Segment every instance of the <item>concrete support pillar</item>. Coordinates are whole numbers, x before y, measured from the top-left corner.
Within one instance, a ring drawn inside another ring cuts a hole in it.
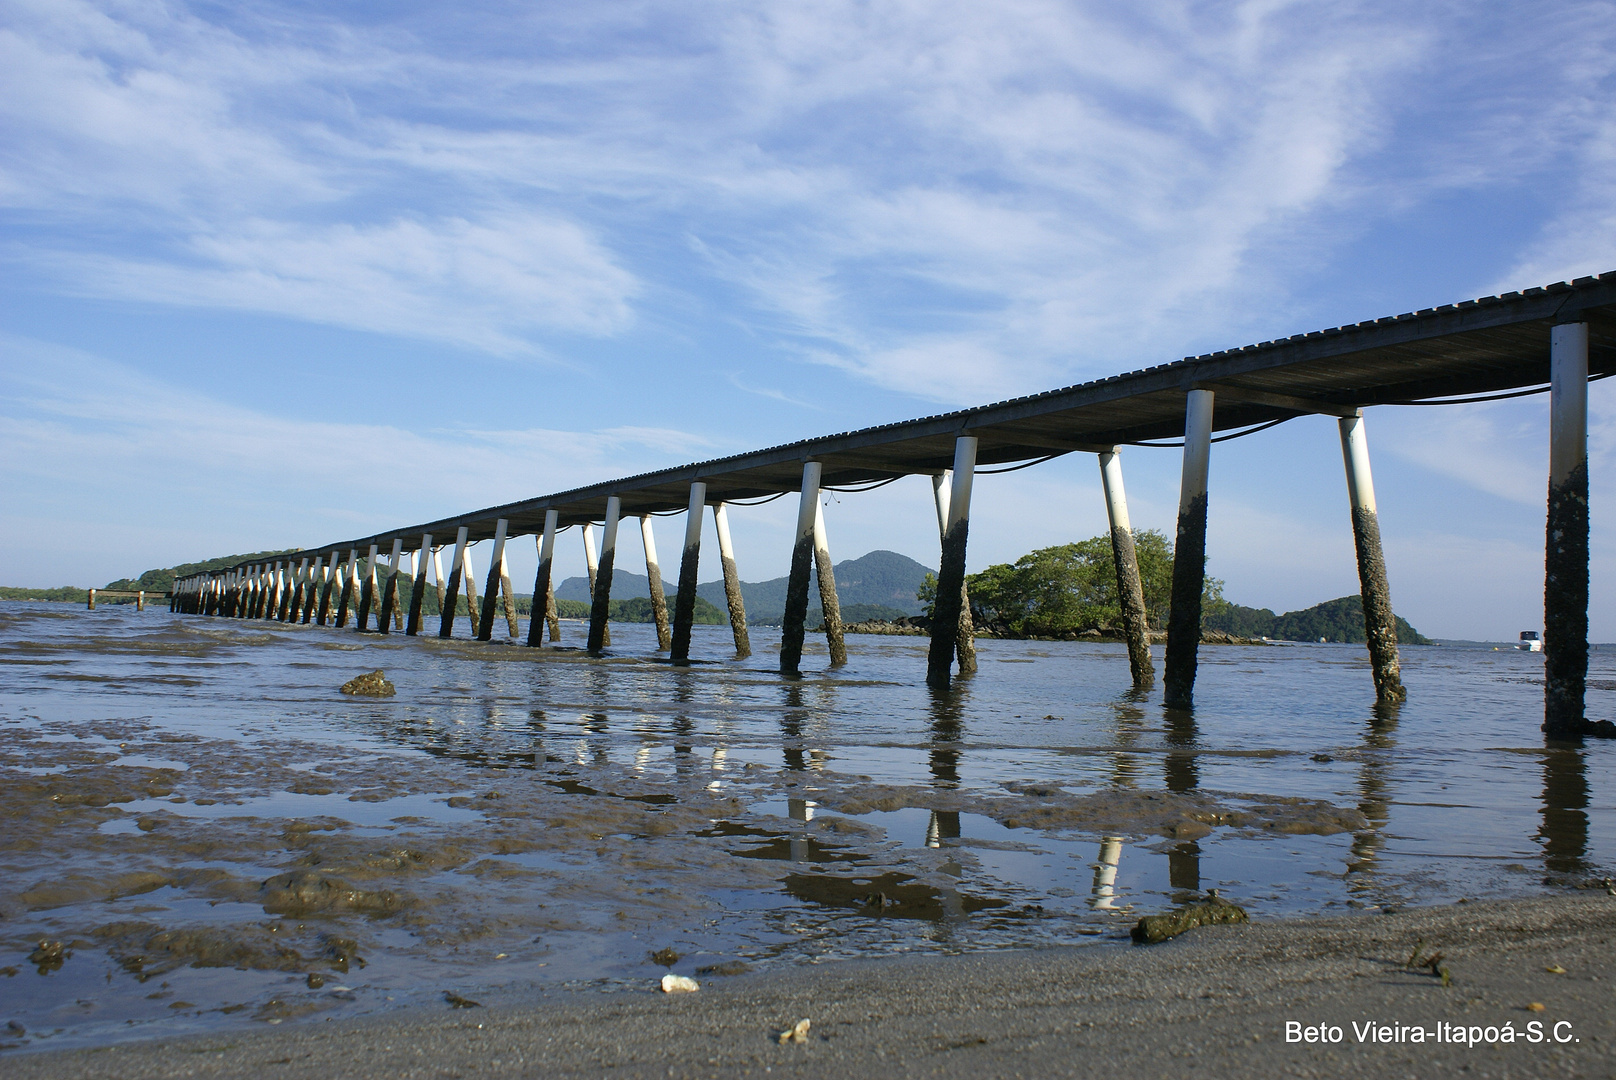
[[[547,588],[547,605],[550,639],[551,643],[558,643],[561,639],[561,628],[559,615],[555,597],[555,587],[553,577]]]
[[[687,509],[686,528],[681,558],[670,651],[670,659],[677,664],[688,663],[698,580],[702,522],[706,500],[706,483],[694,482],[691,486]]]
[[[253,583],[253,595],[247,618],[254,619],[261,619],[268,601],[270,584],[270,564],[259,564],[254,568]]]
[[[943,531],[936,597],[934,601],[927,674],[927,686],[945,690],[950,687],[952,665],[958,646],[961,608],[963,604],[970,502],[972,492],[978,440],[968,435],[956,438],[956,444],[946,526]]]
[[[403,553],[399,572],[395,576],[395,582],[392,588],[393,620],[392,626],[396,630],[402,631],[405,627],[406,606],[403,599],[402,591],[404,582],[412,582],[415,575],[415,552]]]
[[[274,618],[278,607],[280,584],[280,562],[266,563],[263,597],[257,617],[262,620],[270,620]]]
[[[440,625],[438,637],[443,638],[451,638],[453,623],[459,600],[458,595],[462,578],[468,542],[468,528],[462,525],[458,530],[456,542],[451,562],[451,568],[445,592],[440,592]]]
[[[822,502],[815,500],[814,542],[815,564],[822,610],[823,628],[826,635],[831,667],[845,666],[847,660],[842,622],[832,560],[828,548],[828,539],[825,527]]]
[[[445,578],[441,555],[443,546],[436,546],[431,549],[431,561],[433,577],[439,608],[440,616],[444,609],[446,602]]]
[[[799,507],[782,629],[780,652],[780,672],[791,677],[800,674],[801,656],[804,642],[810,570],[813,566],[815,531],[822,467],[818,461],[808,461],[804,466]]]
[[[369,617],[378,589],[378,574],[377,569],[379,545],[371,544],[369,550],[366,569],[361,588],[356,623],[356,631],[363,632],[368,629]]]
[[[503,609],[506,619],[509,638],[514,641],[519,639],[520,631],[514,593],[509,572],[507,553],[502,550],[499,561],[499,579]]]
[[[1128,647],[1133,685],[1141,690],[1154,682],[1153,660],[1150,653],[1148,617],[1126,499],[1119,453],[1114,449],[1098,456],[1108,513],[1117,584],[1121,626]]]
[[[379,633],[388,634],[391,630],[398,597],[398,584],[401,566],[403,538],[394,538],[389,561],[389,569],[383,589],[377,628]]]
[[[295,573],[292,563],[288,560],[277,564],[275,579],[275,602],[266,613],[266,620],[285,622],[294,584]]]
[[[1390,599],[1366,436],[1362,416],[1343,417],[1338,420],[1347,479],[1367,641],[1378,702],[1397,703],[1407,697],[1401,681],[1395,617]]]
[[[534,587],[527,642],[528,647],[541,647],[544,628],[553,611],[552,583],[554,547],[559,515],[557,510],[551,509],[546,511],[544,526],[537,545],[538,564]]]
[[[243,619],[253,618],[259,601],[261,567],[256,564],[250,566],[245,570],[244,597],[238,616]]]
[[[497,519],[492,552],[484,590],[484,597],[476,636],[478,640],[485,641],[491,640],[494,621],[504,563],[504,552],[508,530],[508,519]]]
[[[289,592],[289,601],[283,621],[297,623],[300,618],[304,596],[308,582],[309,559],[305,558],[300,561],[293,574],[292,586]]]
[[[744,600],[741,592],[739,579],[728,521],[727,504],[721,502],[714,505],[713,514],[719,547],[727,605],[736,652],[736,659],[745,659],[751,655]]]
[[[316,556],[310,570],[304,596],[303,611],[300,622],[306,624],[311,622],[318,603],[324,576],[324,565],[323,556]]]
[[[1545,559],[1544,626],[1545,714],[1543,729],[1551,739],[1579,735],[1585,727],[1584,701],[1588,654],[1589,548],[1587,428],[1588,323],[1555,325],[1551,330],[1550,458]]]
[[[332,613],[331,602],[333,589],[337,588],[341,583],[340,566],[340,549],[333,549],[330,553],[326,575],[322,585],[320,598],[316,614],[316,624],[323,627],[328,623]]]
[[[591,618],[587,649],[591,655],[599,655],[607,643],[606,633],[609,614],[610,594],[615,558],[615,551],[621,507],[620,498],[611,495],[607,500],[599,560],[592,593]]]
[[[974,619],[972,614],[968,587],[962,578],[960,612],[956,649],[959,674],[964,675],[974,674],[978,669],[975,646]],[[932,477],[935,509],[937,513],[940,543],[946,529],[951,501],[953,469]]]
[[[650,598],[660,651],[671,650],[671,630],[650,513],[640,516],[640,528],[645,556]]]
[[[463,554],[463,562],[462,587],[466,605],[468,609],[469,629],[471,636],[475,639],[480,629],[480,608],[477,602],[476,589],[476,573],[474,568],[473,545],[468,543]]]
[[[338,590],[338,606],[334,623],[335,628],[342,628],[346,626],[351,605],[356,603],[356,594],[358,578],[358,550],[351,547],[336,586]]]
[[[581,528],[587,575],[592,601],[595,592],[599,566],[599,558],[595,543],[592,523],[584,523]],[[608,624],[602,640],[605,646],[611,646],[610,628]]]
[[[419,634],[422,618],[422,612],[427,585],[428,553],[432,551],[433,534],[427,533],[422,536],[412,590],[407,623],[405,630],[406,636],[415,636]]]
[[[1205,574],[1205,543],[1207,520],[1207,486],[1215,394],[1211,390],[1194,389],[1187,392],[1185,438],[1164,673],[1164,704],[1170,708],[1191,709],[1201,629],[1201,604]]]

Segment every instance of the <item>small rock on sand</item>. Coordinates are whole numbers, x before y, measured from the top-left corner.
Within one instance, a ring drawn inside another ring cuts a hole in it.
[[[385,676],[383,670],[376,670],[353,678],[340,687],[340,692],[351,695],[380,697],[393,696],[396,692],[396,688]]]
[[[1152,944],[1164,941],[1202,925],[1249,922],[1248,916],[1243,908],[1223,900],[1215,898],[1207,902],[1191,904],[1167,914],[1142,917],[1132,932],[1133,941],[1140,944]]]
[[[660,985],[661,990],[666,993],[679,993],[694,992],[699,990],[699,985],[694,979],[670,973],[662,977]]]

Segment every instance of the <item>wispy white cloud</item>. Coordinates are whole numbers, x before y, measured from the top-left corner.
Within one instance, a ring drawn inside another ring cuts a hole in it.
[[[299,420],[231,405],[199,390],[170,384],[83,352],[16,338],[0,338],[0,450],[11,464],[0,483],[5,503],[40,516],[59,504],[79,506],[105,498],[121,503],[120,516],[134,523],[155,514],[173,535],[226,516],[244,544],[266,537],[301,545],[437,517],[631,474],[714,452],[709,439],[672,429],[627,427],[598,430],[409,430],[384,424]]]
[[[54,271],[72,288],[127,299],[269,313],[381,333],[446,341],[509,356],[540,351],[524,331],[543,330],[606,335],[630,324],[636,283],[584,230],[572,223],[530,216],[483,220],[397,221],[375,227],[290,225],[258,220],[238,223],[239,233],[194,235],[184,244],[188,258],[159,261],[149,258],[53,254],[35,257],[36,264]]]
[[[1466,4],[1247,2],[1217,8],[1168,0],[1129,6],[1022,0],[987,6],[960,2],[553,6],[529,13],[434,7],[360,27],[328,15],[135,3],[17,0],[0,39],[0,200],[28,229],[6,256],[77,291],[155,302],[258,311],[512,354],[565,351],[569,335],[620,336],[660,297],[725,290],[744,299],[726,310],[771,350],[925,398],[960,402],[1012,394],[1163,357],[1291,303],[1286,275],[1316,257],[1294,247],[1295,231],[1378,212],[1416,190],[1517,179],[1569,144],[1589,178],[1608,172],[1591,103],[1611,68],[1596,7],[1565,0],[1555,10],[1581,18],[1572,64],[1543,71],[1535,40],[1459,41]],[[1409,112],[1413,88],[1443,92],[1427,151],[1385,177],[1367,166],[1400,131],[1432,121]],[[1550,102],[1551,123],[1525,124],[1525,96],[1461,77],[1441,57],[1476,52]],[[1518,270],[1598,261],[1602,245],[1568,229]],[[1598,210],[1616,197],[1590,178],[1584,202]]]

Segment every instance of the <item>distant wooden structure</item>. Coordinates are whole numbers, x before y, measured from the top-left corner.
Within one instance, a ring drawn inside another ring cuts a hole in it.
[[[88,610],[96,610],[97,598],[103,599],[112,598],[123,599],[132,598],[136,599],[136,606],[138,611],[144,611],[147,598],[158,599],[172,599],[174,594],[169,592],[161,592],[140,590],[132,591],[96,589],[88,589],[87,606]]]
[[[727,548],[726,508],[796,492],[800,498],[780,656],[782,674],[799,675],[811,567],[830,564],[820,491],[866,490],[914,473],[934,477],[942,553],[926,681],[946,690],[957,658],[963,675],[974,668],[964,584],[972,478],[1073,453],[1097,454],[1107,498],[1134,683],[1142,688],[1154,682],[1118,454],[1129,445],[1182,445],[1184,456],[1164,678],[1165,704],[1191,709],[1196,671],[1212,444],[1307,414],[1333,415],[1339,424],[1376,700],[1389,705],[1404,697],[1363,412],[1376,406],[1457,404],[1547,391],[1550,397],[1545,603],[1545,730],[1551,738],[1575,737],[1589,729],[1582,712],[1588,648],[1587,381],[1616,373],[1616,272],[1263,342],[994,404],[809,440],[588,486],[306,550],[321,554],[243,564],[177,583],[175,610],[325,624],[336,592],[336,626],[344,626],[350,597],[358,594],[359,628],[364,630],[377,590],[378,550],[392,550],[382,617],[400,611],[396,596],[404,556],[439,559],[431,538],[457,535],[440,636],[450,635],[462,574],[476,638],[489,640],[500,596],[516,638],[504,545],[516,535],[534,535],[540,557],[533,618],[540,623],[554,613],[550,572],[556,532],[580,526],[592,577],[591,653],[610,647],[606,624],[620,518],[640,517],[660,636],[675,663],[688,662],[702,511],[711,506]],[[671,633],[647,517],[681,512],[689,516]],[[844,654],[833,579],[820,572],[820,600],[833,664]],[[474,609],[469,543],[495,541],[480,610]],[[749,653],[738,589],[728,589],[737,656]],[[424,566],[414,577],[413,612],[426,585]],[[369,550],[368,569],[360,576],[359,551]],[[736,564],[724,551],[726,584]],[[598,555],[593,524],[603,525]]]

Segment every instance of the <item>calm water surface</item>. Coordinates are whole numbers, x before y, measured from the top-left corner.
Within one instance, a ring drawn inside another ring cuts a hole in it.
[[[924,639],[852,636],[848,667],[828,672],[822,643],[797,682],[772,672],[778,640],[758,627],[751,661],[731,662],[727,628],[697,627],[693,654],[713,661],[678,670],[656,660],[651,627],[616,624],[611,660],[589,662],[580,653],[173,615],[10,602],[0,609],[0,1026],[10,1052],[259,1023],[298,1022],[406,1006],[651,986],[665,966],[705,980],[742,970],[884,953],[1122,942],[1136,919],[1216,889],[1260,920],[1537,894],[1616,876],[1615,746],[1542,746],[1540,656],[1486,647],[1406,647],[1407,705],[1377,713],[1364,650],[1350,646],[1203,647],[1194,716],[1164,711],[1159,693],[1132,694],[1122,645],[980,641],[981,672],[947,696],[924,688]],[[1616,652],[1595,650],[1588,715],[1616,719]],[[335,692],[351,676],[379,667],[399,688],[395,698],[360,701]],[[584,626],[567,623],[565,645],[582,645]]]

